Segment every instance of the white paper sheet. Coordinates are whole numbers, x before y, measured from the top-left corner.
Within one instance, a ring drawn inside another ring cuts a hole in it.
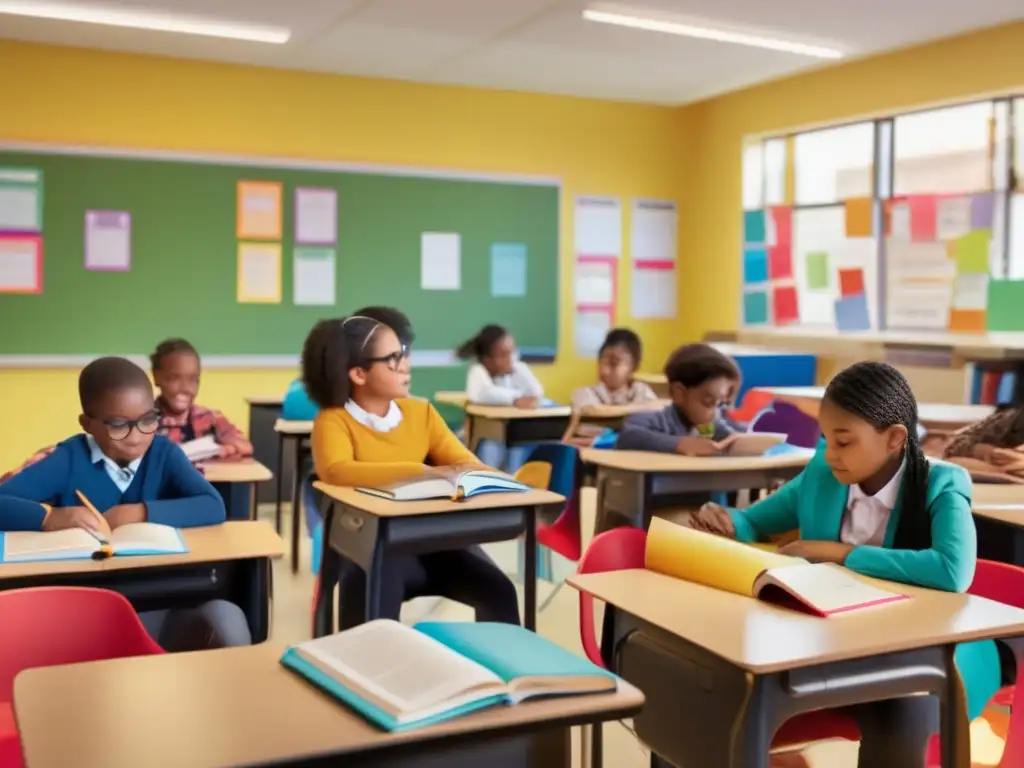
[[[644,200],[634,200],[632,206],[631,233],[631,260],[636,261],[676,261],[676,241],[678,220],[675,203],[668,201]]]
[[[952,283],[904,283],[896,287],[895,296],[891,291],[888,307],[888,325],[892,328],[941,330],[948,330],[950,309],[952,302]]]
[[[971,214],[972,199],[969,195],[964,197],[942,198],[938,199],[936,210],[936,233],[937,239],[942,241],[956,239],[968,233],[972,229]]]
[[[676,318],[676,269],[658,269],[634,267],[631,274],[631,314],[636,318]]]
[[[954,309],[973,310],[986,310],[988,306],[988,292],[989,274],[964,274],[956,276],[954,280],[952,305]]]
[[[459,234],[455,233],[424,232],[421,236],[421,288],[425,290],[459,290],[461,286],[461,239]]]
[[[575,301],[577,305],[612,305],[614,301],[614,264],[607,262],[577,262],[575,278]]]
[[[87,211],[85,215],[85,268],[91,270],[124,271],[131,268],[131,215],[123,211]]]
[[[275,244],[240,243],[238,247],[238,276],[237,299],[240,303],[256,302],[269,303],[281,303],[281,247]]]
[[[621,205],[617,198],[580,197],[576,200],[574,220],[574,236],[575,252],[577,256],[620,256],[622,238]]]
[[[909,242],[911,239],[911,215],[909,203],[901,203],[893,204],[890,214],[890,233],[889,238],[895,242]]]
[[[293,255],[293,303],[300,306],[305,305],[333,306],[336,302],[336,258],[334,249],[320,248],[296,248]]]
[[[297,188],[295,195],[295,211],[296,243],[305,244],[335,245],[337,237],[337,193],[334,189],[322,188]]]
[[[611,317],[606,311],[577,311],[574,318],[575,346],[577,354],[582,357],[596,357],[599,349],[605,337],[611,326]]]
[[[0,179],[0,230],[4,230],[28,232],[37,232],[41,230],[41,223],[39,219],[39,198],[40,192],[38,187],[17,185],[5,185]]]
[[[33,293],[40,290],[37,262],[38,255],[36,240],[16,238],[0,239],[0,293]]]

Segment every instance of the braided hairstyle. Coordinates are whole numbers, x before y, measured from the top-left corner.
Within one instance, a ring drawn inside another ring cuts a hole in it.
[[[322,408],[345,406],[351,395],[350,369],[367,365],[367,359],[372,353],[374,337],[387,324],[372,318],[361,316],[320,320],[311,330],[304,343],[301,356],[301,376],[308,396]]]
[[[899,423],[908,430],[904,453],[906,465],[901,488],[901,511],[894,542],[896,548],[918,550],[931,548],[931,520],[927,505],[929,464],[922,450],[918,434],[917,402],[908,382],[898,370],[883,362],[864,361],[855,364],[841,371],[831,381],[825,391],[824,400],[867,422],[879,431]]]

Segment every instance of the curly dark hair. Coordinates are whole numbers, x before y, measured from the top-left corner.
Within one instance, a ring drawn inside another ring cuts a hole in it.
[[[301,377],[309,397],[322,408],[342,406],[349,400],[351,392],[349,370],[366,364],[368,356],[372,355],[373,338],[381,329],[389,326],[381,321],[363,315],[353,315],[348,317],[322,320],[313,327],[304,343],[301,356]]]
[[[382,323],[391,328],[399,338],[400,343],[407,347],[411,347],[415,339],[411,322],[407,316],[396,308],[383,306],[369,306],[352,312],[353,316],[367,317]]]
[[[165,340],[158,344],[155,350],[150,356],[151,369],[154,374],[162,367],[162,363],[164,359],[174,354],[185,353],[190,354],[199,359],[199,355],[193,344],[182,338],[171,338]]]
[[[699,386],[707,381],[720,378],[736,381],[740,380],[740,371],[732,358],[720,352],[712,346],[704,343],[694,343],[678,347],[669,357],[663,370],[669,384],[678,383],[688,388]]]
[[[457,357],[464,360],[475,359],[479,361],[490,355],[492,349],[496,343],[508,335],[508,330],[500,325],[490,324],[483,327],[477,334],[460,345],[456,351]]]
[[[641,361],[642,353],[642,343],[640,337],[633,331],[627,328],[614,328],[608,332],[599,350],[599,356],[608,349],[621,346],[628,352],[633,359],[634,367],[638,367]]]

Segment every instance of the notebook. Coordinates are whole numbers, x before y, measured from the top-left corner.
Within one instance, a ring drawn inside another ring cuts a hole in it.
[[[218,456],[220,453],[220,447],[212,435],[207,436],[179,444],[181,448],[189,459],[193,463]]]
[[[288,648],[280,662],[387,731],[403,731],[443,722],[487,707],[516,704],[532,697],[614,692],[618,679],[611,673],[519,626],[495,623],[452,623],[424,622],[412,627],[384,618]]]
[[[485,470],[470,470],[452,478],[427,475],[402,481],[377,488],[361,487],[357,489],[361,492],[387,499],[399,501],[408,501],[441,498],[449,498],[456,500],[486,493],[519,492],[526,491],[530,488],[507,474]]]
[[[745,595],[823,617],[903,600],[910,596],[872,585],[846,569],[833,564],[812,564],[802,559],[782,555],[768,548],[749,545],[689,528],[656,517],[651,520],[644,563],[649,570],[741,595]]]
[[[759,432],[749,432],[747,433],[736,433],[720,441],[719,445],[723,447],[722,455],[741,457],[761,456],[774,447],[785,443],[788,436],[783,433]]]
[[[103,538],[79,528],[48,532],[14,532],[0,533],[0,562],[9,563],[85,559],[89,559],[104,549]],[[152,523],[133,523],[116,528],[110,538],[109,545],[112,556],[132,556],[188,553],[188,548],[179,530],[168,526]]]

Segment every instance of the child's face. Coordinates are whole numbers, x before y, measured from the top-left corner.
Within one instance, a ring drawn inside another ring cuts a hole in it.
[[[492,376],[512,374],[516,355],[516,348],[515,341],[511,334],[507,334],[493,344],[489,354],[483,358],[482,362]]]
[[[826,460],[836,479],[842,484],[849,485],[859,484],[873,477],[900,452],[907,439],[907,428],[899,424],[882,429],[878,429],[868,422],[842,409],[826,399],[822,402],[819,414],[819,423],[826,441]]]
[[[678,382],[671,382],[670,393],[673,404],[686,418],[694,426],[710,425],[718,419],[722,405],[728,402],[734,383],[730,378],[719,377],[708,380],[694,387],[687,387]]]
[[[622,389],[627,386],[635,370],[636,363],[629,351],[622,345],[607,348],[602,352],[598,360],[599,378],[608,390],[615,391]]]
[[[94,438],[105,455],[116,462],[127,464],[143,456],[150,446],[159,425],[159,415],[155,409],[152,389],[137,387],[109,392],[94,405],[92,413],[81,415],[79,419],[81,427]]]
[[[163,399],[173,413],[184,413],[191,407],[197,395],[200,381],[200,363],[198,358],[190,352],[181,352],[168,355],[161,360],[159,369],[154,372],[154,379]]]
[[[391,400],[408,397],[411,378],[408,349],[402,345],[394,331],[385,326],[379,326],[369,344],[369,353],[364,361],[366,366],[351,369],[350,374],[354,394],[363,393],[371,397]]]

